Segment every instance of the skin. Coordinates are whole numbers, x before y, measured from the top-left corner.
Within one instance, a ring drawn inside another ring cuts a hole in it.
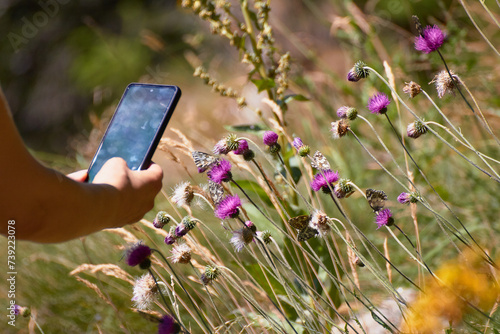
[[[140,220],[144,214],[153,208],[155,195],[161,190],[163,173],[159,165],[153,164],[146,170],[138,171],[130,170],[123,159],[119,158],[110,159],[97,174],[92,184],[84,183],[88,171],[84,170],[66,176],[39,163],[27,150],[15,126],[6,100],[0,87],[0,156],[2,160],[0,164],[0,233],[7,236],[9,220],[15,220],[15,238],[42,243],[55,243],[69,240],[99,231],[105,228],[120,227]]]

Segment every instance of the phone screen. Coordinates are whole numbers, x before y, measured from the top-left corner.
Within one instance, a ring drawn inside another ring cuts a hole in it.
[[[107,160],[114,157],[120,157],[124,159],[131,170],[136,170],[147,168],[151,158],[179,98],[181,90],[175,86],[154,85],[146,84],[130,84],[125,91],[91,164],[88,173],[88,181],[91,182]]]

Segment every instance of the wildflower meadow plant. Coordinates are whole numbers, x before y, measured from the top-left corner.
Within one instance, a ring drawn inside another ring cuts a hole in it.
[[[253,124],[224,124],[229,134],[216,133],[216,139],[199,140],[204,136],[174,132],[178,138],[163,139],[159,147],[186,171],[186,176],[160,204],[152,222],[147,219],[132,227],[114,231],[130,244],[125,250],[126,269],[143,273],[135,280],[115,263],[105,269],[83,265],[71,275],[99,269],[130,284],[130,305],[153,318],[159,333],[406,333],[499,332],[498,246],[494,224],[500,212],[497,203],[500,176],[497,144],[493,130],[495,106],[480,114],[480,101],[452,70],[443,70],[433,80],[428,74],[438,72],[436,64],[416,65],[415,60],[402,52],[395,61],[380,41],[384,34],[374,35],[368,26],[377,20],[361,21],[360,11],[351,7],[345,18],[334,18],[334,29],[345,29],[341,35],[357,45],[366,39],[367,60],[357,62],[340,77],[322,70],[322,61],[295,39],[293,43],[316,69],[300,68],[300,57],[277,47],[270,1],[181,1],[183,9],[204,21],[212,34],[229,43],[257,95],[247,98],[244,87],[233,88],[222,84],[209,69],[199,66],[200,60],[188,55],[190,62],[196,63],[194,74],[220,98],[230,99],[236,114],[254,114]],[[419,21],[415,40],[404,33],[401,42],[423,63],[457,43],[456,28],[447,24],[446,35],[438,25],[422,27]],[[474,115],[467,115],[467,106],[459,104],[451,93],[460,86],[474,102]],[[415,82],[424,78],[436,86],[428,90]]]

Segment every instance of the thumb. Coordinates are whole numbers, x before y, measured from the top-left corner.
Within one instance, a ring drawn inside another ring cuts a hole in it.
[[[70,174],[67,175],[67,177],[74,180],[74,181],[81,182],[85,182],[85,179],[86,181],[88,175],[87,170],[79,170],[81,171],[74,172]]]

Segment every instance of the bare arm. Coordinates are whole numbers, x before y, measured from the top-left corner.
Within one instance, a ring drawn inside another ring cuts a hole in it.
[[[123,159],[115,158],[107,162],[96,176],[93,184],[82,183],[77,180],[86,177],[83,173],[69,177],[43,166],[29,154],[10,116],[7,103],[0,88],[0,181],[0,233],[6,235],[8,220],[16,220],[16,238],[40,242],[61,242],[92,233],[108,227],[117,227],[137,221],[153,207],[155,197],[161,188],[162,171],[160,167],[154,164],[146,171],[130,171]]]

